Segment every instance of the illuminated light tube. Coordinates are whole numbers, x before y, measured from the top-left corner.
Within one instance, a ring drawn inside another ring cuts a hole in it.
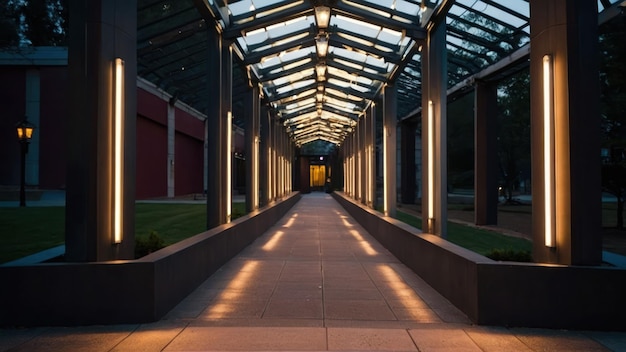
[[[385,124],[383,127],[383,211],[385,215],[389,215],[389,207],[388,200],[389,196],[388,191],[388,184],[389,180],[387,166],[388,157],[387,144],[388,134],[387,127]]]
[[[253,179],[253,185],[252,190],[253,198],[252,196],[253,209],[256,210],[259,208],[259,179],[260,175],[259,168],[260,161],[259,160],[259,137],[256,135],[255,140],[253,154],[254,155],[253,159],[254,165],[253,164],[254,172],[252,177]]]
[[[429,233],[434,233],[434,180],[435,176],[434,159],[434,150],[435,146],[434,139],[434,117],[433,104],[432,100],[429,100],[428,105],[428,213],[427,224]]]
[[[553,103],[553,64],[551,55],[543,55],[543,116],[544,162],[544,207],[545,247],[556,247],[556,239],[554,219],[555,219],[555,202],[554,197],[555,191],[554,186],[554,133],[553,128],[554,124]]]
[[[123,202],[123,154],[124,144],[123,142],[124,132],[124,62],[121,58],[115,58],[114,97],[114,183],[113,218],[114,244],[121,244],[123,235],[122,230]]]
[[[227,223],[230,223],[231,219],[232,209],[232,157],[231,153],[232,143],[232,112],[229,111],[227,114],[227,119],[226,124],[227,126],[226,154],[226,199],[227,197],[226,209]]]

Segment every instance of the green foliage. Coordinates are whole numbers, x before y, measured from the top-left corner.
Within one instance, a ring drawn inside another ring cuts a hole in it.
[[[66,35],[68,20],[68,7],[67,0],[40,0],[18,1],[11,0],[0,3],[0,47],[6,48],[11,47],[17,47],[25,44],[33,46],[62,46],[67,45]]]
[[[526,262],[532,262],[532,256],[530,251],[524,250],[502,249],[493,249],[492,251],[488,252],[485,256],[491,259],[498,261],[503,261]]]
[[[498,161],[507,201],[511,201],[514,191],[518,190],[524,174],[529,174],[531,160],[530,153],[530,72],[526,70],[502,82],[498,94],[499,115],[498,120]]]
[[[11,261],[47,249],[63,244],[65,239],[65,207],[29,207],[7,208],[0,208],[0,263]]]
[[[604,191],[614,195],[617,199],[617,210],[615,226],[620,229],[624,227],[623,211],[626,194],[626,69],[623,64],[626,60],[626,45],[623,40],[626,35],[626,21],[619,19],[603,24],[600,28],[600,77],[601,97],[600,101],[601,115],[602,146],[606,152],[603,159],[602,172],[602,186]]]
[[[486,255],[496,248],[509,248],[518,251],[532,251],[532,243],[526,239],[504,235],[496,232],[459,224],[458,223],[448,222],[448,235],[447,240],[458,245],[478,253],[482,255]]]
[[[165,242],[155,231],[151,231],[148,237],[135,237],[135,258],[140,258],[165,247]]]
[[[0,208],[0,263],[7,262],[63,244],[65,239],[65,207],[36,207],[10,208]],[[157,204],[137,203],[135,207],[135,228],[136,240],[140,242],[149,238],[142,238],[141,234],[150,234],[154,232],[163,242],[166,246],[202,232],[206,231],[206,204]],[[245,203],[233,203],[233,219],[245,214]],[[143,245],[138,243],[135,247],[140,247]],[[152,251],[156,247],[152,244]],[[154,243],[159,243],[153,238]]]
[[[474,184],[474,94],[468,94],[448,104],[448,111],[447,115],[448,119],[447,126],[448,142],[447,146],[448,154],[448,184],[454,189],[472,189]]]
[[[447,240],[458,245],[483,255],[487,255],[497,250],[497,248],[508,248],[509,251],[522,253],[525,252],[531,253],[532,249],[532,243],[525,239],[508,236],[492,231],[481,229],[452,222],[448,222],[448,235]],[[421,228],[421,220],[416,217],[409,214],[398,211],[396,218],[399,220],[417,228]]]
[[[16,47],[19,45],[18,20],[19,18],[17,8],[15,3],[11,1],[0,1],[0,48],[12,47]]]

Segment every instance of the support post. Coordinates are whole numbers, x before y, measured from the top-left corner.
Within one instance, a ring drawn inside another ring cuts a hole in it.
[[[71,104],[67,124],[67,167],[65,260],[72,262],[103,261],[134,258],[135,168],[136,92],[137,65],[136,60],[137,2],[133,0],[72,0],[68,6],[71,19],[69,33],[70,41],[68,59]]]
[[[259,176],[260,206],[268,205],[270,200],[269,175],[270,169],[269,165],[270,161],[269,155],[270,147],[270,130],[268,105],[262,104],[260,110],[260,132],[259,155]]]
[[[246,165],[246,209],[248,213],[257,210],[259,207],[259,152],[260,126],[260,109],[259,88],[256,84],[247,95],[245,103],[246,108],[245,125],[245,143]]]
[[[497,93],[495,84],[479,81],[475,85],[475,151],[475,184],[474,188],[475,204],[475,224],[480,225],[493,225],[497,224],[498,201],[498,179],[497,156]]]
[[[206,97],[209,101],[207,115],[207,157],[207,227],[208,229],[218,226],[223,223],[222,188],[223,179],[222,174],[224,172],[221,158],[224,142],[222,130],[225,128],[221,115],[222,91],[223,87],[222,82],[222,56],[223,46],[222,39],[218,32],[217,28],[209,26],[207,30],[207,38],[209,59],[207,61],[207,77],[208,91],[213,93]]]
[[[447,231],[447,156],[446,101],[447,96],[446,33],[445,22],[443,22],[428,31],[426,41],[422,51],[422,165],[422,211],[423,217],[422,228],[424,232],[438,235],[445,238]]]
[[[568,265],[600,265],[602,260],[601,214],[599,109],[598,56],[590,53],[598,53],[598,10],[596,1],[531,0],[531,51],[530,64],[531,86],[531,135],[533,219],[533,257],[535,261]]]
[[[373,102],[367,112],[366,134],[367,156],[368,167],[367,176],[368,200],[367,205],[373,209],[376,203],[376,155],[375,157],[376,149],[375,129],[376,112],[375,105]]]
[[[397,130],[397,89],[395,85],[386,85],[383,94],[383,107],[384,111],[383,122],[383,163],[384,167],[383,178],[384,182],[383,197],[383,208],[385,216],[395,217],[397,206],[397,188],[396,175],[397,159],[396,161],[397,140],[396,136]]]

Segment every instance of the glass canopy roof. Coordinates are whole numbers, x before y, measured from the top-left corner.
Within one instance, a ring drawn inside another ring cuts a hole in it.
[[[396,84],[398,89],[398,118],[409,116],[421,106],[421,86],[420,49],[428,23],[445,21],[447,29],[448,85],[452,87],[490,66],[502,61],[530,42],[529,5],[528,0],[460,0],[452,1],[400,0],[244,0],[237,1],[209,0],[138,0],[138,74],[162,89],[201,112],[206,114],[208,97],[207,71],[208,59],[206,30],[208,21],[217,21],[225,38],[232,43],[240,69],[234,69],[233,113],[236,123],[242,125],[243,113],[242,100],[237,96],[246,91],[249,81],[261,84],[265,100],[270,104],[296,145],[320,140],[339,145],[353,130],[366,109],[380,94],[385,84]],[[616,5],[619,0],[599,0],[598,5],[601,12]]]

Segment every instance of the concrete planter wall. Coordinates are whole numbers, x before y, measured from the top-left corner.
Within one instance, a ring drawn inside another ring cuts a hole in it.
[[[338,193],[333,193],[334,198],[373,236],[393,254],[462,311],[476,324],[552,328],[603,330],[626,330],[626,320],[618,318],[626,314],[626,269],[612,267],[582,267],[547,265],[527,263],[497,262],[451,243],[433,235],[423,234],[417,229],[365,207]]]
[[[295,193],[283,200],[240,218],[229,224],[222,225],[170,246],[137,260],[89,263],[10,263],[0,266],[0,326],[75,325],[133,323],[152,322],[163,316],[219,268],[272,226],[300,199],[300,193]]]

